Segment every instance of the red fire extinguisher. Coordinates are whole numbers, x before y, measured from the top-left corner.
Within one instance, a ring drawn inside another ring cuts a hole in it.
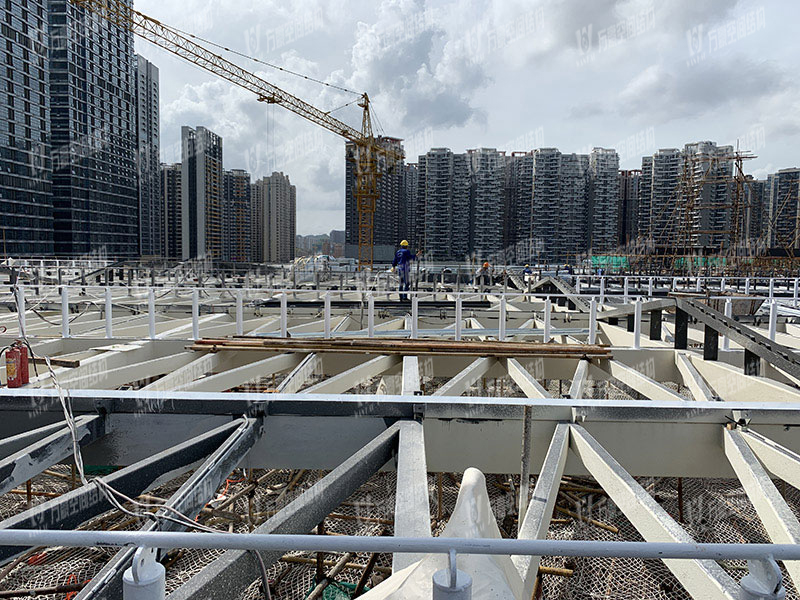
[[[6,352],[6,366],[7,384],[9,388],[18,388],[25,384],[29,383],[28,356],[28,352],[27,348],[21,341],[17,340]]]

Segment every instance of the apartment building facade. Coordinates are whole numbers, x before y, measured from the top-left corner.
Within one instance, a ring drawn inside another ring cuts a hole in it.
[[[289,177],[281,172],[274,172],[271,176],[262,178],[255,183],[252,199],[253,230],[253,250],[254,262],[283,263],[294,261],[296,238],[296,187],[291,184]]]
[[[99,253],[119,258],[137,256],[139,251],[139,199],[137,194],[135,80],[135,57],[132,32],[68,0],[49,0],[50,92],[50,113],[54,234],[54,250],[57,255],[78,256]]]
[[[135,87],[136,109],[137,163],[138,198],[139,202],[139,236],[140,254],[144,257],[158,257],[165,255],[165,241],[164,237],[165,221],[160,186],[160,126],[159,103],[159,69],[141,56],[137,54]]]
[[[53,232],[54,226],[51,188],[52,182],[50,111],[48,4],[47,0],[9,0],[0,6],[0,14],[5,45],[3,56],[5,67],[0,73],[0,99],[2,114],[0,121],[0,253],[4,256],[52,255],[54,251]]]
[[[222,260],[224,254],[223,221],[224,188],[223,179],[223,147],[222,138],[205,127],[194,128],[183,126],[182,133],[181,190],[182,260],[201,258],[205,259]]]

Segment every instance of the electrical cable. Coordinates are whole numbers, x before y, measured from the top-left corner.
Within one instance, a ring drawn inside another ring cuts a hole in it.
[[[291,75],[348,93],[362,96],[362,94],[353,90],[334,84],[323,81],[259,59],[236,50],[227,47],[203,37],[184,31],[176,27],[161,23],[161,26],[183,36],[191,38],[238,56]]]
[[[162,520],[171,522],[187,528],[208,532],[218,532],[215,529],[199,524],[175,508],[168,505],[148,503],[136,500],[115,489],[100,477],[89,481],[86,476],[85,469],[79,442],[77,427],[70,396],[61,385],[50,361],[50,357],[45,355],[44,358],[50,378],[57,392],[67,428],[69,429],[72,443],[72,451],[77,473],[83,485],[88,486],[94,484],[112,506],[124,514],[133,517],[157,522]],[[18,310],[18,316],[21,338],[33,355],[32,349],[22,326],[22,313]],[[129,510],[122,503],[125,502],[149,512],[140,512]],[[237,433],[241,433],[248,423],[247,417],[243,416]],[[159,513],[164,510],[175,516]],[[16,296],[18,285],[14,284],[14,292]],[[4,348],[0,352],[0,356],[8,349]],[[155,509],[155,513],[149,511]]]

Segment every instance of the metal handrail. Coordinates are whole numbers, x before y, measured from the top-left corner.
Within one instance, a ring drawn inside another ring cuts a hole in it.
[[[800,560],[800,544],[769,544],[630,542],[589,541],[577,540],[531,540],[488,538],[426,538],[371,536],[337,536],[258,534],[118,531],[5,530],[0,532],[0,546],[128,547],[255,550],[262,551],[351,552],[382,553],[430,553],[447,554],[454,550],[459,554],[635,558],[654,559],[737,560]]]

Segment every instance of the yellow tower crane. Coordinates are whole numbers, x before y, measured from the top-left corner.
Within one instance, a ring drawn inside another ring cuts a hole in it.
[[[382,154],[390,164],[402,160],[403,154],[379,144],[373,133],[369,98],[367,93],[363,93],[358,103],[363,112],[361,132],[297,97],[285,91],[217,54],[192,39],[186,34],[127,6],[123,0],[69,0],[74,4],[88,10],[193,64],[238,86],[253,92],[259,101],[281,106],[353,143],[355,147],[355,193],[358,216],[359,269],[371,269],[373,262],[373,242],[375,209],[379,196],[378,181],[380,176],[377,158]]]

